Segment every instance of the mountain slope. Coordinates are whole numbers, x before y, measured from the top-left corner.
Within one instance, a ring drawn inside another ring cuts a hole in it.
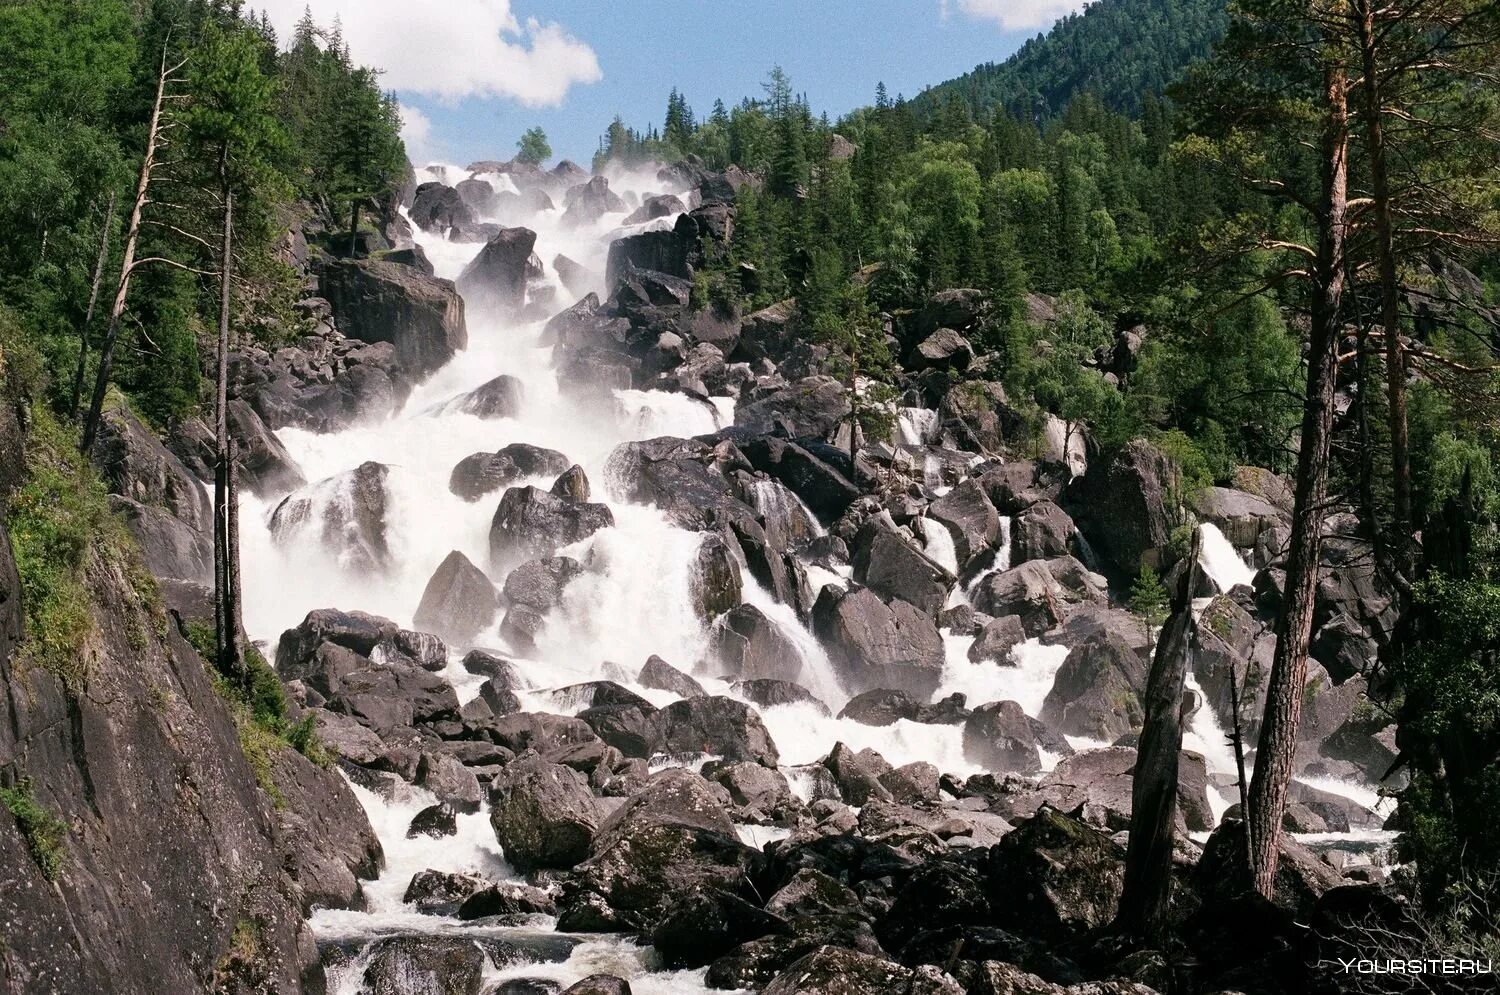
[[[968,74],[929,88],[913,100],[919,114],[931,112],[952,95],[964,100],[978,116],[1000,107],[1017,116],[1045,120],[1061,113],[1073,96],[1088,89],[1100,95],[1109,107],[1129,114],[1139,111],[1143,93],[1159,94],[1178,77],[1185,66],[1206,54],[1227,28],[1226,0],[1099,0],[1081,13],[1064,18],[1047,34],[1030,40],[1006,62],[981,64]]]

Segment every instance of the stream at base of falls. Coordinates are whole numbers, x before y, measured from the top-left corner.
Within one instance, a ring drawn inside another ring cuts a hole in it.
[[[733,423],[733,399],[703,401],[678,393],[602,389],[585,403],[560,388],[540,321],[521,322],[469,305],[468,348],[419,386],[395,416],[324,435],[290,428],[276,433],[311,481],[325,480],[373,461],[388,466],[386,523],[391,569],[377,573],[343,564],[317,540],[276,541],[268,525],[277,502],[241,499],[245,624],[255,639],[270,645],[314,608],[368,611],[409,627],[429,577],[455,549],[483,568],[489,563],[489,531],[499,493],[470,504],[448,490],[451,471],[463,458],[518,442],[559,450],[586,471],[596,497],[612,507],[614,525],[561,552],[587,565],[538,632],[524,669],[536,687],[520,696],[526,710],[567,711],[544,691],[591,680],[620,679],[618,663],[636,669],[653,654],[688,672],[704,654],[707,633],[692,607],[689,584],[700,537],[674,526],[660,510],[614,500],[606,463],[621,443],[667,436],[685,438],[712,433]],[[626,977],[636,995],[679,995],[707,991],[703,971],[659,971],[650,948],[610,935],[561,937],[547,916],[506,928],[419,913],[402,901],[411,876],[425,870],[469,872],[493,881],[523,881],[506,861],[485,812],[459,815],[457,835],[439,839],[405,836],[412,817],[436,799],[420,787],[404,786],[388,798],[356,785],[354,789],[384,847],[385,866],[378,880],[365,883],[366,910],[316,912],[311,923],[322,946],[344,952],[329,959],[330,992],[359,995],[368,941],[390,935],[434,933],[499,938],[538,952],[536,962],[486,969],[487,992],[504,980],[526,978],[568,985],[596,972]],[[960,778],[982,770],[963,755],[962,726],[919,724],[905,719],[880,727],[832,717],[811,704],[792,704],[760,709],[785,768],[817,762],[838,742],[878,751],[894,766],[925,760]],[[945,635],[946,667],[934,700],[962,692],[971,705],[1011,699],[1037,716],[1068,649],[1031,639],[1017,648],[1010,663],[969,661],[972,636]],[[622,229],[618,212],[582,228],[565,226],[562,209],[482,219],[532,228],[560,309],[576,299],[557,281],[552,260],[562,254],[591,271],[601,298],[608,244],[620,235],[672,227],[676,214]],[[744,596],[778,626],[802,658],[802,684],[837,714],[848,699],[818,643],[790,610],[746,578]],[[503,374],[517,378],[525,389],[520,414],[491,421],[445,407],[446,402]],[[1232,775],[1234,761],[1209,707],[1196,715],[1185,745],[1205,755],[1212,774]],[[484,243],[458,244],[418,230],[415,237],[441,277],[455,279]],[[610,173],[610,185],[633,208],[648,194],[676,193],[692,208],[694,192],[664,188],[654,176]],[[483,679],[462,669],[456,654],[443,673],[464,703],[477,695]],[[901,415],[901,434],[918,443],[932,434],[932,415],[913,408]],[[1212,571],[1239,580],[1242,566],[1226,543],[1210,545]],[[953,562],[952,540],[941,527],[927,536],[935,559]],[[765,846],[779,831],[746,825],[740,835],[751,846]],[[350,500],[338,485],[303,490],[326,504]],[[809,565],[813,583],[849,584],[848,575]],[[629,683],[630,689],[661,707],[677,696]],[[467,171],[431,167],[418,177],[457,182]],[[709,693],[738,697],[728,683],[696,675]],[[1212,785],[1209,792],[1216,819],[1234,800]],[[478,174],[499,192],[516,192],[502,174]],[[498,623],[474,644],[504,647]],[[550,488],[554,476],[515,482]],[[1001,569],[1009,563],[1008,548],[996,559]],[[1357,788],[1321,784],[1347,794]],[[764,499],[785,500],[779,489]]]

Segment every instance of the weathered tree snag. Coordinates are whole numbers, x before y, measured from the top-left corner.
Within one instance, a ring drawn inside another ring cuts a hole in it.
[[[85,316],[80,332],[79,354],[70,394],[68,413],[70,418],[76,419],[81,398],[86,371],[91,329],[102,281],[104,268],[108,261],[110,238],[118,198],[115,192],[111,191],[104,218],[99,250],[92,278],[90,294]]]
[[[1132,810],[1123,891],[1114,925],[1118,930],[1137,937],[1154,938],[1164,930],[1169,910],[1183,720],[1187,712],[1183,705],[1184,688],[1196,632],[1192,597],[1199,579],[1200,540],[1195,537],[1186,570],[1173,597],[1171,614],[1158,639],[1143,701],[1144,719],[1132,784]]]
[[[1270,674],[1248,812],[1252,882],[1259,893],[1270,898],[1276,871],[1281,830],[1294,763],[1307,673],[1309,647],[1327,502],[1327,467],[1333,429],[1347,229],[1349,120],[1347,73],[1341,65],[1332,60],[1324,72],[1326,115],[1321,143],[1318,242],[1314,267],[1307,379],[1282,612],[1277,621],[1277,641]]]
[[[225,147],[220,159],[223,240],[220,261],[220,308],[217,346],[214,519],[216,663],[221,674],[238,678],[244,677],[244,661],[241,649],[237,583],[237,515],[233,506],[232,482],[234,475],[232,447],[229,439],[227,395],[230,311],[232,286],[233,218],[234,195],[228,176],[228,151]]]

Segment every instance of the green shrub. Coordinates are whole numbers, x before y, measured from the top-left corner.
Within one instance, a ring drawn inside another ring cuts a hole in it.
[[[63,856],[63,844],[68,832],[67,824],[37,801],[28,782],[24,781],[13,788],[0,788],[0,801],[16,821],[30,853],[48,880],[55,880],[60,870]]]

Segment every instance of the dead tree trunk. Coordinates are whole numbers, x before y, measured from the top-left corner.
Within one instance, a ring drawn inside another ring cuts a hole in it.
[[[358,231],[360,215],[360,203],[357,197],[352,200],[349,251],[349,258],[358,259]]]
[[[1321,145],[1318,241],[1314,266],[1308,367],[1282,613],[1277,622],[1277,636],[1247,813],[1253,886],[1269,899],[1276,873],[1281,829],[1294,764],[1302,706],[1327,499],[1327,468],[1332,438],[1344,274],[1343,260],[1346,240],[1349,126],[1346,71],[1334,62],[1324,72],[1326,115]]]
[[[163,113],[167,87],[184,63],[169,66],[164,51],[148,126],[145,150],[124,243],[120,272],[105,334],[100,349],[99,364],[88,414],[85,420],[79,446],[80,452],[86,455],[91,452],[96,436],[108,387],[113,358],[128,297],[131,278],[136,268],[143,264],[162,260],[136,260],[136,251],[145,207],[149,201],[152,176],[157,164],[156,154],[165,125]]]
[[[76,419],[81,398],[86,370],[92,324],[102,282],[104,268],[108,261],[110,238],[118,198],[116,192],[111,191],[105,214],[98,253],[91,283],[90,295],[84,320],[80,332],[79,354],[70,394],[68,413],[70,419]]]
[[[1171,615],[1161,630],[1143,701],[1145,715],[1132,785],[1132,810],[1123,889],[1114,928],[1129,935],[1152,939],[1162,934],[1169,911],[1184,711],[1183,702],[1186,676],[1195,635],[1192,601],[1199,580],[1199,541],[1195,538],[1188,566],[1174,595]]]

